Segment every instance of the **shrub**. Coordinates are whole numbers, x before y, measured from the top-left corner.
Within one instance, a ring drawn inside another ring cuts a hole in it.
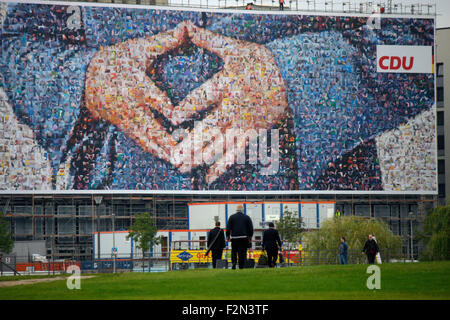
[[[394,235],[387,224],[381,220],[371,218],[371,219],[355,216],[344,216],[330,218],[324,221],[320,229],[304,233],[302,240],[304,250],[305,264],[325,264],[338,263],[338,250],[340,243],[340,238],[344,236],[349,247],[348,258],[349,263],[364,263],[367,257],[361,253],[369,234],[371,234],[375,236],[383,259],[397,257],[400,253],[402,241],[400,236]]]

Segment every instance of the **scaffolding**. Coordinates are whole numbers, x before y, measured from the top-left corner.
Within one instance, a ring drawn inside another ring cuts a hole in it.
[[[411,254],[411,230],[420,226],[425,216],[437,203],[437,196],[409,195],[360,195],[356,194],[342,195],[328,195],[246,194],[154,194],[150,193],[141,195],[129,194],[81,194],[27,195],[13,194],[0,196],[0,205],[10,222],[14,241],[46,240],[47,259],[89,260],[93,258],[93,232],[129,230],[137,214],[147,212],[151,213],[158,230],[188,230],[188,203],[239,201],[245,202],[324,201],[335,201],[337,210],[343,215],[353,215],[384,220],[390,227],[394,234],[404,236],[404,254]],[[419,241],[413,240],[413,253],[417,254],[421,249]]]
[[[321,12],[336,13],[350,13],[367,14],[382,13],[400,15],[436,15],[436,6],[435,1],[428,1],[404,3],[404,1],[396,0],[369,1],[347,0],[286,0],[284,10],[289,11]],[[252,10],[279,10],[279,0],[107,0],[89,1],[91,0],[77,1],[63,0],[61,1],[78,2],[103,3],[136,5],[180,7],[185,8],[218,9],[245,9],[249,3],[253,4]]]

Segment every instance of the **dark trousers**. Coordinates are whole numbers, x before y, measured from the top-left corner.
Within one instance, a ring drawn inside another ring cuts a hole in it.
[[[267,254],[268,258],[268,266],[271,268],[276,266],[276,262],[278,257],[278,248],[274,248],[276,249],[266,249]]]
[[[376,254],[367,253],[368,261],[369,264],[374,264],[375,262],[375,260]]]
[[[216,267],[217,260],[218,260],[222,259],[223,249],[213,249],[212,251],[211,249],[212,257],[212,262],[213,268],[217,268]]]
[[[246,257],[247,253],[248,239],[246,238],[240,238],[236,239],[231,239],[232,248],[231,255],[232,264],[232,268],[235,269],[238,260],[239,265],[239,269],[243,269],[245,266]]]
[[[280,3],[280,10],[284,10],[284,4],[282,3]]]

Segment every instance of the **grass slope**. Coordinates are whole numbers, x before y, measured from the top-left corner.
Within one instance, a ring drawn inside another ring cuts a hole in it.
[[[66,281],[60,280],[46,283],[0,288],[0,299],[178,299],[182,300],[193,299],[201,299],[210,300],[215,299],[234,300],[271,299],[269,300],[287,299],[450,299],[450,262],[426,262],[410,264],[381,264],[381,290],[369,290],[366,286],[367,279],[370,275],[366,273],[367,265],[351,265],[343,266],[337,265],[267,269],[221,270],[204,269],[155,273],[100,274],[94,278],[81,280],[81,290],[67,290]]]

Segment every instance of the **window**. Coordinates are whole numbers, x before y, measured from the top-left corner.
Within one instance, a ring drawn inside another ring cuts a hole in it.
[[[442,111],[438,111],[437,114],[437,125],[439,126],[443,126],[444,124],[444,112]]]
[[[446,194],[445,189],[445,184],[439,184],[438,189],[438,193],[440,198],[445,198]]]
[[[168,256],[168,250],[169,252],[168,243],[168,237],[163,237],[165,236],[161,237],[161,256],[164,257]]]
[[[438,87],[437,90],[437,101],[439,102],[443,102],[444,100],[444,88],[442,87]]]
[[[444,135],[438,135],[437,140],[438,150],[444,150],[445,148],[445,146]]]
[[[438,174],[445,174],[445,160],[438,160]]]
[[[437,77],[443,77],[444,72],[443,69],[443,63],[437,63],[436,67]]]

